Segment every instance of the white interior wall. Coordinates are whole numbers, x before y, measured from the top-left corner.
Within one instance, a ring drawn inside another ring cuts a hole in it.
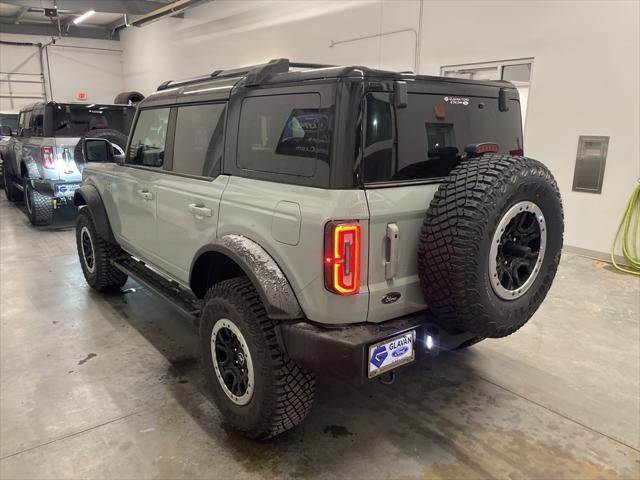
[[[565,206],[566,244],[601,252],[608,251],[626,200],[640,174],[638,153],[640,68],[639,63],[640,3],[632,1],[541,2],[531,1],[424,1],[419,73],[438,74],[441,66],[446,65],[534,57],[525,138],[525,153],[546,163],[558,180]],[[400,1],[355,0],[338,2],[247,0],[219,0],[187,11],[184,19],[165,19],[141,28],[130,28],[121,32],[125,89],[151,93],[163,80],[189,77],[218,69],[260,63],[272,58],[287,57],[298,61],[359,64],[401,70],[414,70],[420,2],[415,0]],[[611,135],[602,195],[571,192],[577,142],[581,135]],[[405,31],[377,38],[370,38],[331,46],[331,42],[397,30]]]
[[[412,31],[397,32],[380,38],[370,38],[331,46],[332,41],[342,41],[357,37],[409,28],[417,30],[419,5],[416,1],[380,2],[373,0],[333,1],[250,0],[244,1],[217,0],[186,12],[184,19],[165,19],[141,28],[130,28],[121,32],[124,56],[125,83],[127,90],[138,89],[146,94],[154,90],[162,81],[199,75],[210,71],[262,63],[267,59],[284,57],[303,62],[342,64],[349,63],[413,71],[417,34]]]
[[[625,205],[640,175],[640,159],[638,151],[640,131],[640,3],[636,1],[565,1],[547,2],[525,1],[512,2],[494,1],[430,1],[425,3],[422,45],[422,72],[437,73],[441,65],[534,57],[525,134],[525,154],[543,161],[552,171],[560,187],[565,209],[565,244],[600,252],[608,252]],[[611,135],[601,195],[571,191],[579,135]],[[442,18],[455,19],[455,35],[451,35],[451,25]]]
[[[63,38],[56,41],[55,45],[47,46],[43,59],[47,92],[50,99],[62,102],[76,101],[77,92],[86,92],[88,103],[111,103],[117,93],[123,92],[122,45],[117,41],[70,38]],[[40,73],[39,49],[35,47],[14,46],[0,43],[0,72],[25,72]],[[0,33],[0,40],[4,41],[47,44],[51,41],[50,37]],[[37,95],[41,90],[40,85],[12,83],[14,94]],[[37,101],[37,99],[25,99],[17,101],[12,106],[7,98],[0,98],[0,108],[3,112],[19,110],[22,106]],[[7,92],[7,84],[3,81],[0,90],[4,96]],[[16,75],[14,78],[29,78]],[[50,84],[48,74],[49,70],[51,74]],[[6,75],[1,75],[0,78],[6,78]]]

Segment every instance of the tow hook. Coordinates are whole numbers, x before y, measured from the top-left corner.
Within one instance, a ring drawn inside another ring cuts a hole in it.
[[[381,383],[386,385],[390,385],[394,383],[396,379],[396,372],[394,371],[390,371],[383,374],[378,378]]]

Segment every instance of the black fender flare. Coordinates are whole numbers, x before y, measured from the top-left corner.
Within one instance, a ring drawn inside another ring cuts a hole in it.
[[[78,188],[74,194],[74,205],[79,207],[84,206],[89,209],[98,234],[102,238],[112,243],[116,243],[102,199],[96,187],[90,184],[85,184]]]
[[[304,318],[304,314],[289,282],[284,274],[273,258],[259,244],[244,236],[240,235],[229,234],[221,237],[211,244],[204,246],[198,250],[191,264],[189,278],[191,278],[195,264],[202,254],[209,252],[215,252],[223,254],[235,262],[252,282],[259,294],[269,318],[290,320]]]

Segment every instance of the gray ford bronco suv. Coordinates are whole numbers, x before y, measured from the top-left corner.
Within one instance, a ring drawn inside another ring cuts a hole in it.
[[[83,184],[75,193],[75,204],[80,206],[76,232],[78,256],[87,282],[97,291],[122,287],[129,276],[153,290],[198,321],[204,374],[217,405],[228,422],[249,437],[267,438],[292,428],[308,415],[314,395],[314,373],[321,372],[360,382],[380,376],[389,382],[396,369],[446,350],[463,348],[484,339],[508,336],[525,324],[541,304],[557,271],[563,239],[563,211],[555,179],[542,163],[524,156],[519,96],[508,82],[484,82],[406,74],[356,67],[296,64],[282,58],[259,66],[214,73],[190,80],[164,83],[139,105],[125,155],[117,156],[105,139],[86,139]]]
[[[0,143],[0,156],[5,193],[9,201],[17,201],[24,198],[27,215],[33,225],[47,225],[52,223],[55,210],[66,206],[73,207],[73,195],[81,180],[83,163],[80,139],[86,136],[108,139],[123,154],[127,139],[127,135],[135,114],[135,107],[122,105],[40,102],[25,107],[20,111],[17,129],[2,125],[0,132],[8,137]]]

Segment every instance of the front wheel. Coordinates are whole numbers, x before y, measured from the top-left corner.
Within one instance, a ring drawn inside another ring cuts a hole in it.
[[[96,290],[101,292],[109,289],[122,287],[127,282],[127,275],[113,266],[111,260],[124,253],[118,245],[109,242],[98,235],[88,207],[84,207],[79,210],[76,226],[76,240],[79,259],[85,279],[90,286]]]
[[[267,317],[264,307],[256,290],[248,278],[242,277],[224,281],[212,286],[207,294],[200,324],[200,332],[203,372],[216,404],[227,422],[234,428],[250,438],[268,438],[279,434],[299,424],[309,413],[314,398],[315,384],[314,375],[300,368],[279,348],[275,331],[275,322]]]

